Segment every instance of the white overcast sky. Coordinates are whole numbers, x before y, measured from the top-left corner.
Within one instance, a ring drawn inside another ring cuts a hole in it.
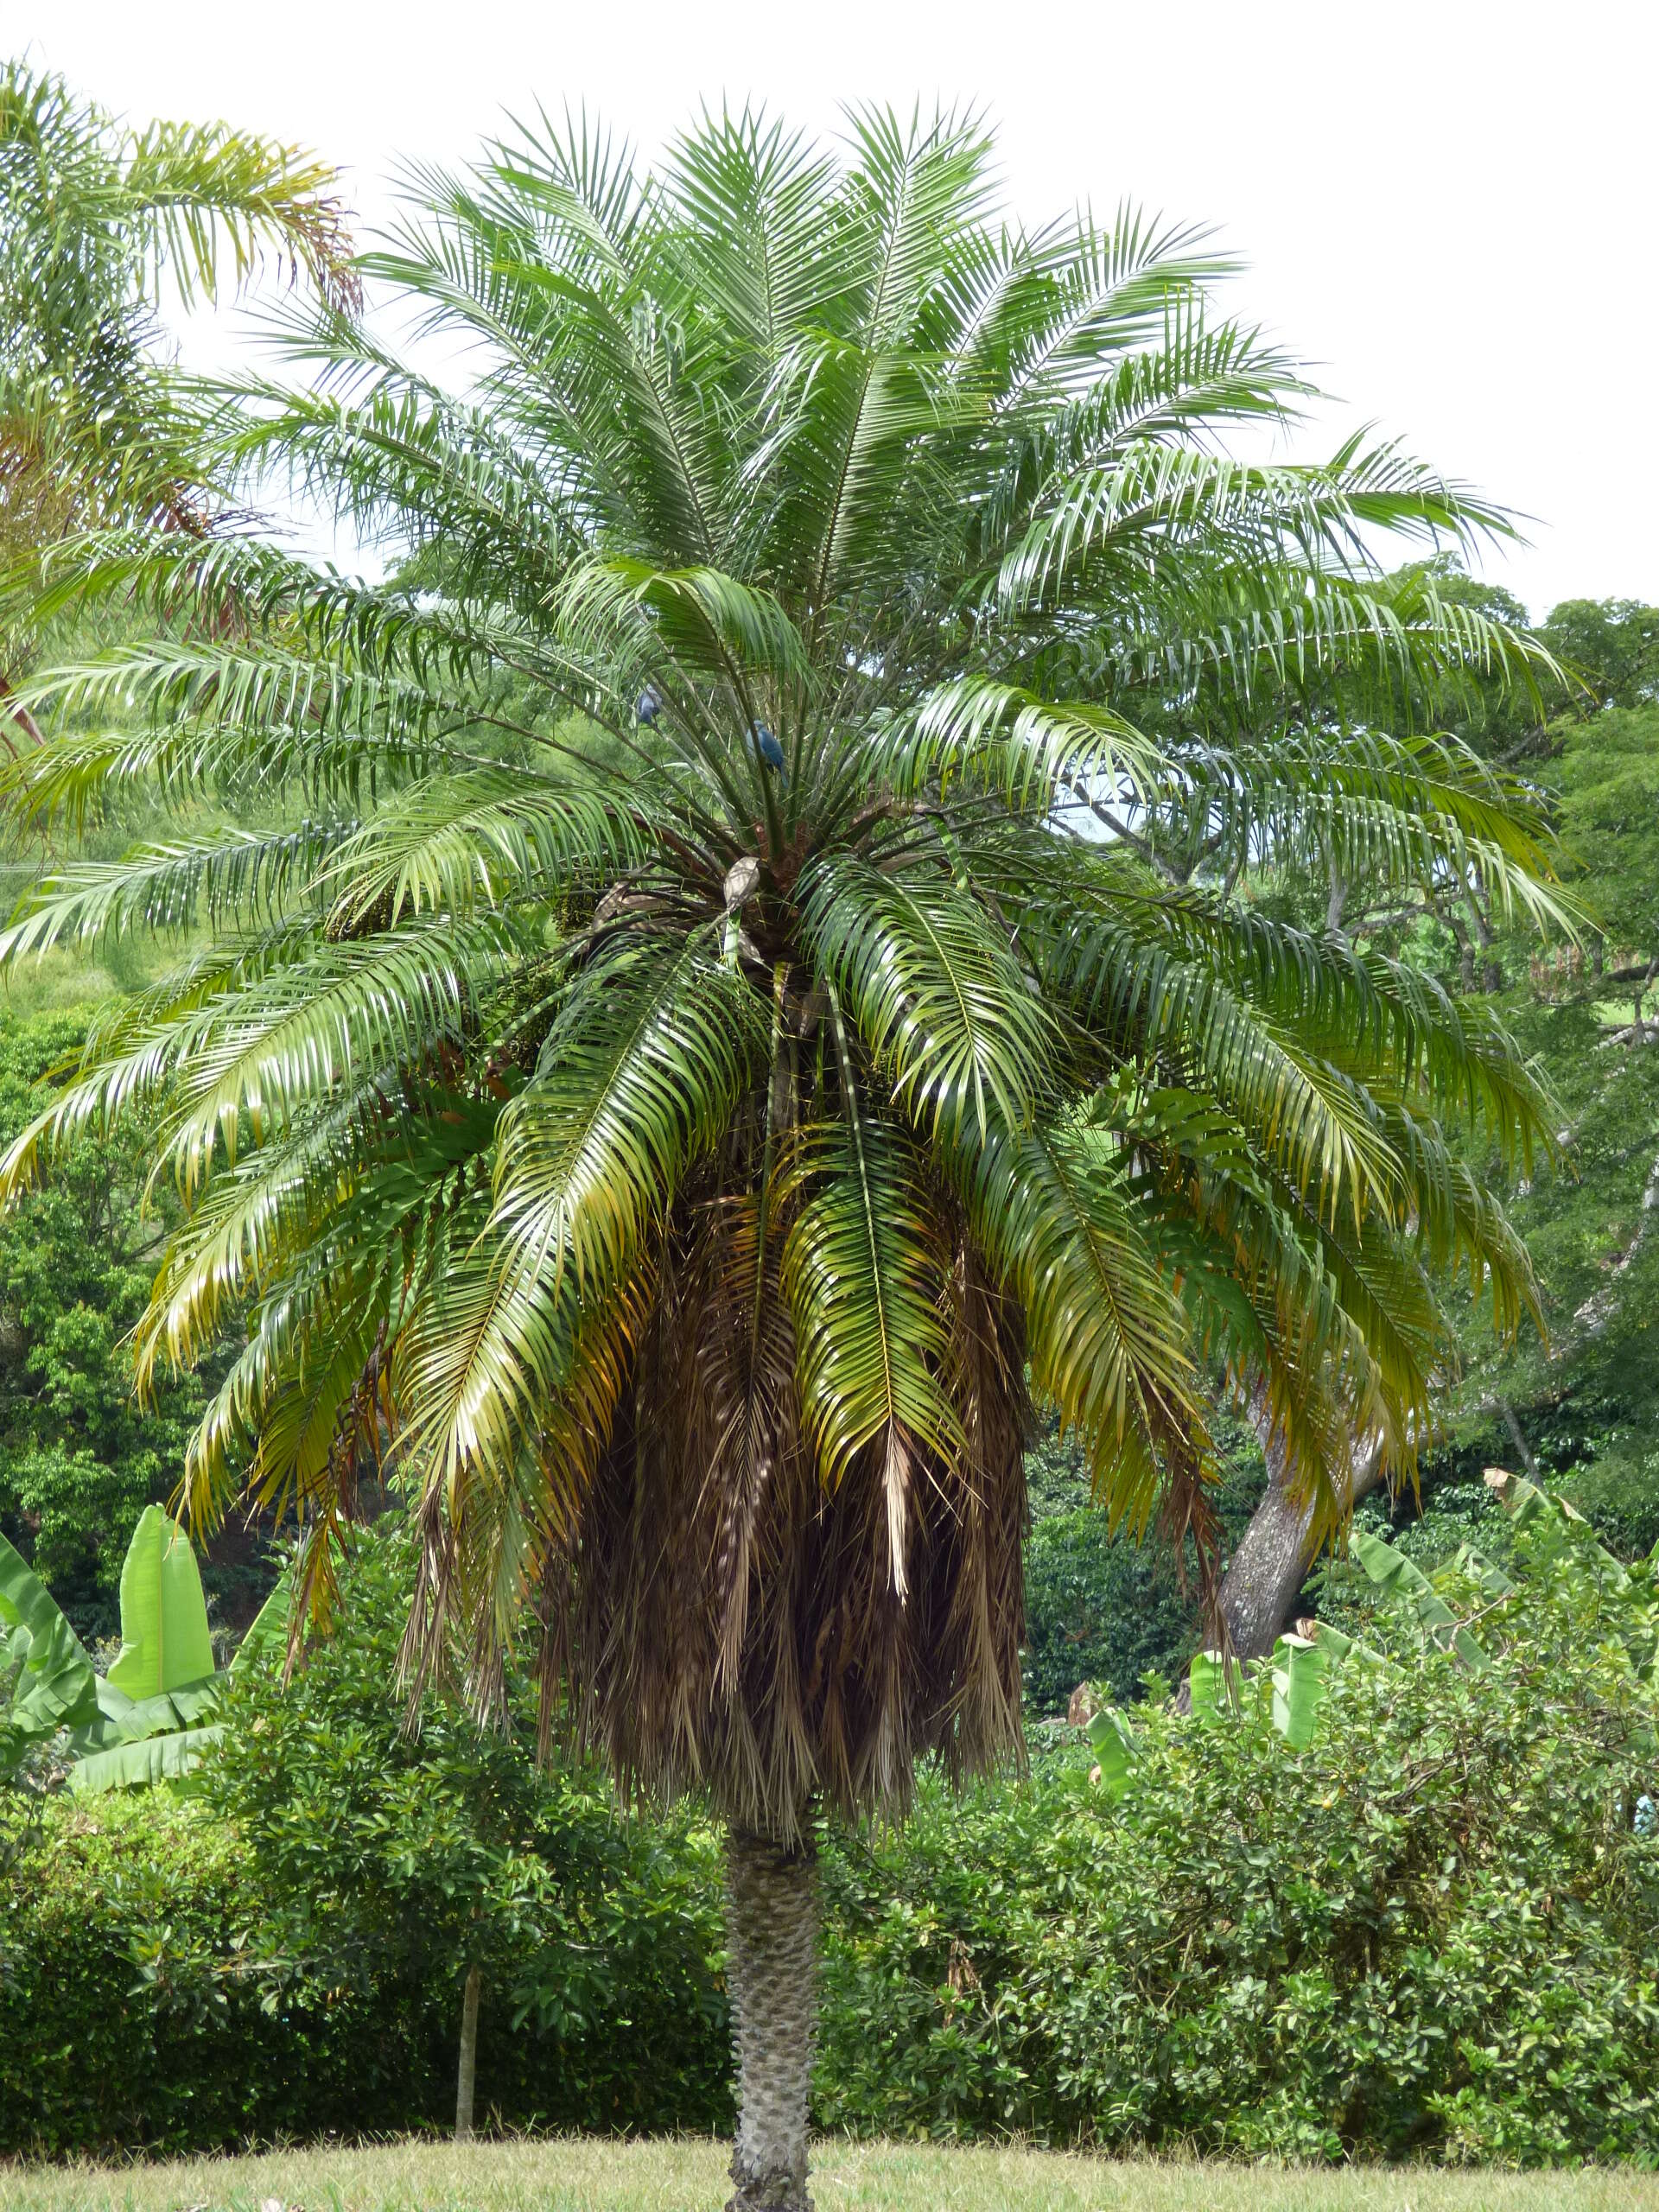
[[[826,134],[847,100],[979,102],[998,124],[1010,205],[1034,223],[1088,199],[1103,213],[1126,194],[1168,216],[1209,222],[1249,264],[1232,304],[1290,346],[1341,404],[1304,449],[1329,447],[1340,427],[1370,420],[1529,517],[1529,548],[1485,564],[1539,615],[1565,595],[1659,597],[1659,5],[1653,0],[1494,6],[1466,0],[1122,5],[1116,0],[817,1],[677,0],[409,1],[340,0],[303,10],[243,0],[0,0],[0,50],[29,53],[130,118],[219,117],[312,144],[346,168],[353,201],[371,224],[387,209],[386,175],[400,156],[461,161],[506,110],[586,105],[649,156],[706,101],[754,99]]]

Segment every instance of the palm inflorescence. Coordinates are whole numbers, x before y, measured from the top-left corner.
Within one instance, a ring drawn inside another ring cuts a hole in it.
[[[1211,1560],[1210,1407],[1218,1381],[1270,1408],[1329,1531],[1357,1436],[1408,1467],[1444,1352],[1434,1281],[1461,1266],[1510,1321],[1531,1296],[1523,1255],[1441,1124],[1524,1153],[1542,1109],[1510,1044],[1412,970],[1241,901],[1242,869],[1480,882],[1504,906],[1548,911],[1549,841],[1525,797],[1430,728],[1435,695],[1471,665],[1528,674],[1525,643],[1436,598],[1425,569],[1385,578],[1366,549],[1383,531],[1458,543],[1503,520],[1392,448],[1351,445],[1319,467],[1229,457],[1293,420],[1305,389],[1281,355],[1208,306],[1222,264],[1200,239],[1123,216],[1024,232],[1002,218],[981,130],[867,114],[835,158],[752,117],[706,118],[647,179],[582,129],[524,130],[464,176],[412,175],[405,221],[363,265],[379,319],[328,310],[289,336],[304,372],[198,396],[226,506],[207,536],[86,533],[54,572],[57,603],[137,593],[163,616],[157,639],[54,673],[29,695],[54,732],[9,772],[14,816],[72,826],[142,785],[179,817],[118,863],[67,865],[12,925],[5,957],[150,922],[194,931],[181,969],[101,1020],[79,1071],[5,1166],[14,1185],[64,1132],[143,1109],[188,1202],[138,1338],[139,1371],[193,1359],[244,1310],[248,1331],[192,1457],[193,1506],[210,1522],[238,1483],[302,1510],[318,1589],[364,1449],[391,1444],[426,1532],[409,1654],[416,1670],[463,1624],[486,1698],[521,1604],[540,1612],[548,1684],[640,1784],[710,1783],[733,1815],[787,1836],[810,1802],[901,1802],[918,1751],[971,1770],[1017,1745],[1027,1390],[1033,1383],[1086,1441],[1107,1509]],[[277,474],[383,555],[387,582],[347,579],[238,519]]]

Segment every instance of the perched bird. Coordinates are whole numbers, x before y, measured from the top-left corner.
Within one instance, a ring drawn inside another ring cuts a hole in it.
[[[775,772],[782,769],[785,763],[785,755],[780,743],[772,732],[765,724],[756,724],[754,732],[761,758],[768,769]]]
[[[653,726],[661,709],[662,700],[654,685],[648,684],[639,698],[636,706],[636,714],[639,722],[647,727]]]

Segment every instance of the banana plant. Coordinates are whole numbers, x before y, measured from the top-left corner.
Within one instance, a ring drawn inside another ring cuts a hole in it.
[[[1439,1649],[1453,1650],[1473,1672],[1484,1672],[1491,1664],[1487,1655],[1421,1570],[1402,1551],[1368,1531],[1356,1530],[1351,1538],[1351,1549],[1370,1579],[1385,1596],[1398,1599],[1414,1618],[1426,1639]],[[1459,1566],[1474,1564],[1484,1571],[1483,1580],[1499,1575],[1506,1588],[1493,1594],[1507,1594],[1507,1579],[1465,1547],[1457,1558]]]
[[[1599,1542],[1589,1523],[1569,1503],[1504,1470],[1487,1469],[1484,1478],[1526,1541],[1523,1566],[1585,1577],[1587,1595],[1626,1652],[1638,1678],[1659,1691],[1659,1545],[1649,1558],[1626,1566]],[[1332,1671],[1353,1661],[1376,1663],[1382,1656],[1329,1623],[1320,1622],[1314,1638],[1288,1634],[1279,1638],[1271,1658],[1271,1725],[1292,1750],[1300,1751],[1313,1744]],[[1414,1623],[1425,1645],[1450,1652],[1477,1674],[1490,1669],[1490,1656],[1427,1574],[1403,1552],[1369,1531],[1356,1530],[1351,1549],[1371,1582]],[[1199,1723],[1216,1725],[1240,1714],[1246,1675],[1257,1673],[1217,1650],[1204,1650],[1192,1658],[1188,1682],[1191,1713]],[[1135,1780],[1140,1746],[1133,1724],[1122,1712],[1108,1706],[1096,1713],[1088,1730],[1100,1783],[1115,1802],[1127,1796]],[[1494,1605],[1516,1593],[1516,1583],[1505,1570],[1465,1543],[1449,1563],[1452,1574],[1475,1586]]]
[[[188,1539],[159,1505],[150,1505],[139,1520],[123,1567],[120,1586],[121,1650],[97,1689],[98,1716],[75,1739],[81,1753],[70,1774],[71,1787],[84,1795],[178,1777],[189,1770],[219,1732],[213,1719],[219,1692],[199,1570]]]
[[[1567,1500],[1549,1494],[1532,1483],[1503,1469],[1488,1468],[1484,1478],[1508,1512],[1516,1533],[1523,1538],[1528,1561],[1575,1578],[1585,1605],[1622,1645],[1638,1679],[1651,1691],[1659,1692],[1659,1543],[1647,1557],[1625,1564],[1599,1541],[1588,1521]]]
[[[1345,1637],[1330,1643],[1322,1626],[1318,1642],[1293,1632],[1279,1638],[1271,1658],[1271,1698],[1268,1711],[1273,1728],[1294,1751],[1305,1751],[1314,1738],[1318,1713],[1325,1694],[1327,1669],[1356,1647]],[[1246,1678],[1259,1679],[1260,1667],[1244,1665],[1217,1649],[1195,1653],[1189,1667],[1188,1688],[1192,1715],[1200,1725],[1222,1725],[1240,1716]],[[1128,1796],[1136,1782],[1141,1745],[1133,1723],[1121,1709],[1109,1705],[1095,1713],[1087,1732],[1096,1756],[1095,1778],[1114,1803]]]
[[[97,1681],[90,1659],[60,1609],[23,1559],[3,1536],[0,1536],[0,1782],[16,1771],[32,1746],[53,1738],[62,1728],[76,1729],[90,1723],[96,1714]]]
[[[158,1505],[141,1516],[123,1567],[120,1586],[121,1649],[106,1678],[100,1678],[55,1600],[11,1545],[0,1537],[0,1780],[16,1769],[29,1748],[67,1731],[71,1787],[82,1795],[177,1778],[188,1772],[220,1732],[215,1719],[224,1677],[215,1669],[200,1573],[186,1534]],[[279,1585],[237,1655],[261,1649],[285,1630],[286,1585]]]
[[[1351,1660],[1376,1662],[1381,1656],[1327,1623],[1319,1623],[1316,1637],[1289,1632],[1278,1638],[1269,1661],[1271,1691],[1268,1712],[1272,1727],[1293,1751],[1305,1751],[1314,1739],[1331,1671]],[[1398,1602],[1414,1618],[1426,1643],[1454,1652],[1472,1671],[1485,1671],[1490,1658],[1414,1561],[1369,1532],[1356,1531],[1351,1540],[1354,1554],[1383,1595]],[[1191,1713],[1200,1724],[1218,1725],[1242,1714],[1244,1681],[1260,1676],[1261,1662],[1243,1663],[1217,1649],[1195,1653],[1189,1667],[1188,1690]],[[1139,1746],[1132,1724],[1122,1712],[1108,1706],[1096,1713],[1088,1729],[1100,1784],[1115,1802],[1126,1796],[1135,1778]],[[1494,1599],[1511,1593],[1514,1586],[1503,1572],[1465,1546],[1454,1563]]]

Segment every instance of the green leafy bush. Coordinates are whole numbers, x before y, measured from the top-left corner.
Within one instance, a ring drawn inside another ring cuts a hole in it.
[[[819,2112],[826,2124],[905,2135],[963,2137],[1010,2129],[1120,2147],[1186,2144],[1234,2153],[1543,2162],[1595,2157],[1659,2161],[1659,1847],[1633,1817],[1641,1794],[1657,1794],[1651,1708],[1619,1652],[1600,1649],[1571,1606],[1546,1600],[1529,1611],[1526,1634],[1482,1676],[1402,1643],[1395,1663],[1338,1669],[1313,1745],[1293,1755],[1270,1729],[1266,1676],[1252,1682],[1239,1723],[1211,1726],[1160,1707],[1145,1714],[1135,1789],[1117,1807],[1088,1778],[1088,1756],[1063,1751],[1040,1762],[1027,1790],[981,1789],[960,1803],[930,1789],[906,1833],[833,1857]]]
[[[1265,1674],[1249,1686],[1241,1713],[1209,1725],[1154,1703],[1137,1711],[1135,1789],[1114,1805],[1076,1747],[1040,1755],[1028,1784],[982,1788],[959,1802],[927,1780],[909,1827],[870,1839],[825,1835],[825,1996],[816,2109],[826,2126],[950,2139],[1024,2130],[1046,2140],[1294,2156],[1535,2164],[1592,2158],[1659,2163],[1659,1838],[1640,1801],[1659,1797],[1648,1644],[1631,1644],[1593,1578],[1570,1560],[1478,1624],[1492,1665],[1477,1676],[1375,1612],[1366,1635],[1384,1657],[1332,1669],[1312,1744],[1294,1753],[1270,1726]],[[488,1976],[480,2055],[480,2107],[508,2122],[590,2126],[721,2126],[730,2100],[714,1840],[694,1820],[625,1825],[587,1772],[538,1773],[520,1741],[483,1737],[440,1699],[412,1741],[388,1684],[408,1566],[400,1537],[364,1543],[342,1626],[284,1693],[271,1671],[230,1691],[226,1747],[204,1776],[213,1805],[156,1790],[133,1801],[52,1802],[0,1893],[0,2151],[212,2147],[250,2137],[442,2126],[451,2114],[461,1955],[481,1942]]]
[[[0,2152],[213,2148],[254,2138],[389,2132],[444,2124],[454,2113],[460,1980],[471,1959],[487,1972],[479,2048],[479,2108],[508,2124],[586,2127],[724,2127],[729,2120],[726,2016],[714,1839],[688,1820],[645,1827],[619,1819],[606,1782],[588,1770],[540,1771],[518,1741],[482,1732],[443,1698],[429,1700],[419,1738],[408,1736],[391,1677],[412,1566],[407,1540],[394,1528],[361,1543],[340,1630],[315,1649],[287,1691],[270,1663],[226,1686],[223,1744],[185,1798],[159,1789],[131,1801],[50,1802],[34,1845],[16,1858],[0,1907]]]
[[[279,1959],[283,2001],[325,2010],[345,1991],[374,1987],[410,2017],[435,2012],[453,2048],[467,1967],[483,1970],[488,2034],[480,2049],[480,2107],[586,2126],[709,2124],[726,2112],[726,1998],[714,1961],[721,1942],[713,1835],[686,1818],[626,1823],[615,1814],[608,1783],[593,1769],[537,1766],[528,1753],[533,1703],[527,1684],[506,1682],[507,1728],[480,1727],[455,1698],[430,1691],[414,1733],[393,1679],[415,1578],[415,1541],[402,1519],[390,1516],[358,1542],[338,1623],[284,1688],[278,1649],[228,1678],[219,1708],[224,1738],[198,1786],[258,1868],[263,1923],[257,1941]]]

